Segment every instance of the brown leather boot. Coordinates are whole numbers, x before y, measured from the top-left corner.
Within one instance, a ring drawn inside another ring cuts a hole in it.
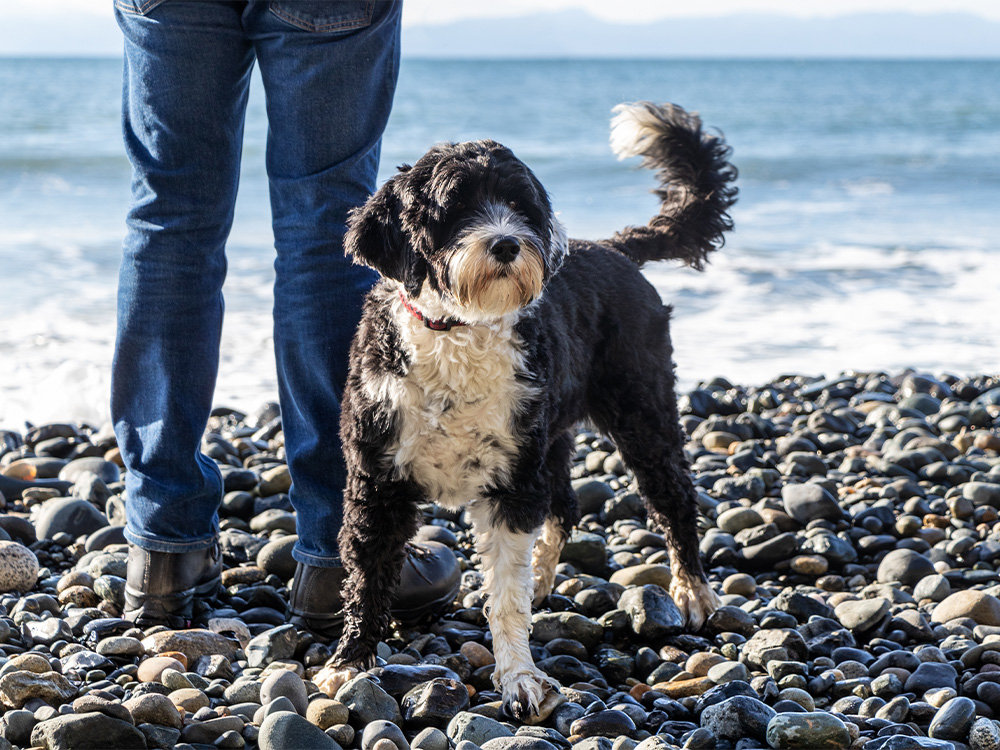
[[[222,563],[219,545],[216,540],[211,547],[186,553],[169,553],[149,551],[130,544],[126,579],[124,618],[134,622],[141,628],[162,625],[175,629],[190,627],[194,598],[212,596],[219,588]]]
[[[457,594],[460,584],[461,572],[455,554],[445,545],[431,540],[418,543],[409,543],[399,585],[394,594],[391,610],[393,617],[404,625],[413,625],[429,619],[437,619],[445,612]],[[343,568],[324,568],[298,563],[290,596],[290,622],[298,627],[309,631],[322,640],[330,641],[340,637],[343,626],[341,588],[346,575]]]

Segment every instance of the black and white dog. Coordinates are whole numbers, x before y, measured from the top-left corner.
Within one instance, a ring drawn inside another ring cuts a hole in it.
[[[638,270],[648,260],[679,259],[699,270],[733,224],[726,212],[735,200],[735,170],[727,161],[729,150],[720,136],[703,133],[699,118],[673,105],[638,104],[617,106],[610,140],[619,157],[643,156],[644,165],[658,170],[661,210],[646,226],[628,228],[603,242],[569,241],[544,189],[532,172],[505,147],[491,140],[436,146],[412,166],[403,166],[351,219],[345,247],[355,260],[377,270],[384,277],[369,295],[352,352],[340,423],[349,474],[340,547],[349,576],[344,587],[345,629],[334,658],[315,678],[324,691],[333,692],[347,676],[374,664],[377,643],[390,627],[390,601],[409,540],[419,525],[418,502],[432,501],[450,509],[468,508],[482,560],[496,663],[494,681],[513,716],[529,717],[558,685],[533,665],[529,650],[530,608],[551,592],[561,549],[580,513],[570,482],[573,425],[586,418],[614,440],[635,476],[652,520],[666,533],[673,577],[669,592],[695,630],[718,605],[700,564],[696,526],[697,510],[678,420],[668,323],[670,311]]]

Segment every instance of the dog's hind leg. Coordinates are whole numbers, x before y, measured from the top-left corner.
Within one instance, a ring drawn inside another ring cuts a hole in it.
[[[546,519],[534,548],[532,556],[533,584],[533,605],[538,606],[553,591],[557,565],[563,548],[568,537],[568,533],[558,518],[551,516]]]
[[[473,520],[477,549],[481,557],[484,576],[484,591],[488,597],[485,607],[492,635],[496,665],[493,677],[494,684],[502,693],[504,703],[512,715],[519,720],[527,720],[543,711],[547,701],[563,700],[557,683],[535,667],[528,645],[530,626],[532,594],[532,549],[539,531],[527,532],[512,531],[492,516],[486,502],[479,500],[469,506],[469,513]]]
[[[628,466],[633,470],[650,517],[664,533],[669,555],[672,576],[669,593],[684,615],[690,630],[698,630],[709,616],[721,605],[721,601],[708,584],[701,564],[697,531],[698,514],[695,489],[688,473],[688,464],[681,448],[679,427],[665,416],[662,420],[647,420],[642,424],[610,432]]]
[[[685,455],[673,382],[672,355],[667,330],[668,311],[663,309],[663,314],[648,319],[646,331],[640,330],[641,348],[621,347],[605,354],[606,369],[592,386],[591,415],[597,425],[615,441],[626,464],[634,473],[651,519],[664,532],[670,558],[672,578],[669,593],[685,616],[689,628],[696,631],[722,603],[707,582],[700,559],[697,525],[698,512],[695,491]]]
[[[573,444],[571,435],[567,432],[556,439],[550,447],[546,460],[549,469],[551,492],[551,509],[535,545],[532,560],[534,587],[533,604],[537,606],[553,589],[557,564],[564,546],[580,516],[578,501],[570,483],[570,460]]]

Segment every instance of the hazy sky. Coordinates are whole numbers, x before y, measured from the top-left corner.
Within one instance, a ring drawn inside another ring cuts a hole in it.
[[[610,22],[635,23],[670,17],[716,16],[737,13],[775,13],[800,17],[825,17],[861,12],[970,13],[1000,22],[1000,2],[996,0],[715,0],[711,3],[693,3],[689,0],[494,0],[490,2],[475,0],[404,0],[404,26],[439,24],[459,19],[522,15],[540,12],[579,9]],[[120,33],[113,19],[111,0],[0,0],[0,55],[114,55],[120,53]]]
[[[817,17],[859,12],[887,11],[930,12],[970,12],[1000,21],[1000,3],[994,0],[715,0],[711,4],[695,3],[685,0],[497,0],[491,2],[471,2],[467,0],[404,0],[404,20],[405,24],[440,23],[460,18],[520,15],[534,12],[572,8],[585,9],[595,16],[612,21],[644,21],[673,16],[706,16],[745,12],[774,12],[802,17]],[[36,0],[1,0],[0,5],[0,23],[8,19],[43,19],[59,28],[61,19],[68,10],[99,15],[111,15],[112,0],[57,0],[41,3]]]
[[[859,12],[898,11],[922,13],[945,12],[969,12],[1000,21],[1000,3],[995,0],[715,0],[711,3],[693,3],[688,0],[496,0],[490,3],[470,2],[466,0],[404,0],[404,24],[445,22],[459,18],[520,15],[547,10],[584,9],[594,16],[611,21],[630,22],[680,16],[699,17],[749,12],[786,14],[801,17],[821,17]],[[90,2],[94,0],[76,0],[80,2]]]

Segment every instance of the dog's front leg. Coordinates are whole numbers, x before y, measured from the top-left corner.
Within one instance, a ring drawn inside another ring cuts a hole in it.
[[[535,667],[528,647],[533,590],[532,551],[540,529],[525,533],[511,530],[490,512],[486,502],[477,500],[469,509],[474,523],[477,550],[481,556],[484,576],[484,590],[488,597],[486,612],[492,634],[496,665],[493,677],[494,684],[502,693],[505,706],[515,718],[524,721],[545,711],[551,703],[562,700],[558,683]]]
[[[347,576],[343,586],[344,630],[335,654],[314,681],[325,693],[334,695],[341,685],[357,673],[374,665],[378,642],[387,634],[391,621],[390,603],[398,585],[405,556],[405,545],[417,529],[419,516],[417,502],[419,491],[410,481],[377,481],[365,476],[350,476],[344,502],[344,524],[339,538],[341,555]]]

